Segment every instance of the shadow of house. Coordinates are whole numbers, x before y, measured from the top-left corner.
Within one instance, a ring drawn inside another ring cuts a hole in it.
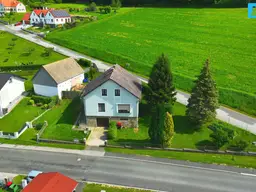
[[[61,117],[58,121],[57,124],[64,124],[73,125],[77,119],[80,112],[81,112],[82,108],[82,103],[80,99],[81,98],[76,98],[74,99],[73,99],[71,103],[67,106],[63,112]]]

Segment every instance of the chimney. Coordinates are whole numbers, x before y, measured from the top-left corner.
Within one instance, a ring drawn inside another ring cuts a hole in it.
[[[22,179],[22,189],[24,189],[27,185],[27,180],[26,179]]]

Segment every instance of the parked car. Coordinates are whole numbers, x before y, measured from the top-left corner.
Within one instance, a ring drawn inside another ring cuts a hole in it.
[[[27,177],[27,181],[30,182],[38,175],[43,172],[35,170],[34,170],[33,170],[29,172]]]

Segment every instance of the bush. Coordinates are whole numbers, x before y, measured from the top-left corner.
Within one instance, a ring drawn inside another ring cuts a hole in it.
[[[249,145],[249,143],[247,141],[243,140],[240,140],[236,141],[234,146],[238,148],[239,150],[244,151]]]
[[[35,101],[31,99],[31,100],[28,101],[28,105],[34,105],[35,103]]]
[[[209,127],[213,132],[210,136],[213,140],[213,141],[218,149],[220,148],[227,143],[229,143],[231,139],[233,139],[235,134],[236,133],[232,130],[225,127],[224,126],[223,124],[219,123],[215,123],[209,126]]]
[[[90,3],[89,6],[84,10],[90,12],[95,12],[97,10],[97,6],[95,2]]]
[[[43,106],[43,103],[37,103],[36,105],[39,107]]]
[[[35,129],[37,130],[41,130],[44,124],[45,123],[39,123],[35,125]]]
[[[42,108],[44,109],[48,109],[49,108],[48,104],[44,104]]]
[[[90,67],[92,63],[92,62],[86,59],[82,58],[81,58],[76,62],[80,63],[78,64],[85,67]]]
[[[117,136],[117,129],[116,122],[112,121],[109,123],[108,138],[109,139],[115,139]]]
[[[41,105],[45,104],[48,104],[53,100],[49,97],[47,97],[34,95],[30,98],[32,98],[36,104],[41,103],[43,104]]]

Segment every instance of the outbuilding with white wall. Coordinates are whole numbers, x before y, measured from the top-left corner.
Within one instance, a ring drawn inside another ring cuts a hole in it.
[[[76,60],[72,58],[68,58],[46,65],[42,66],[42,67],[36,74],[33,78],[33,84],[34,92],[39,95],[51,97],[57,95],[61,100],[62,98],[62,91],[70,91],[72,87],[82,83],[84,79],[84,71],[76,61]]]

